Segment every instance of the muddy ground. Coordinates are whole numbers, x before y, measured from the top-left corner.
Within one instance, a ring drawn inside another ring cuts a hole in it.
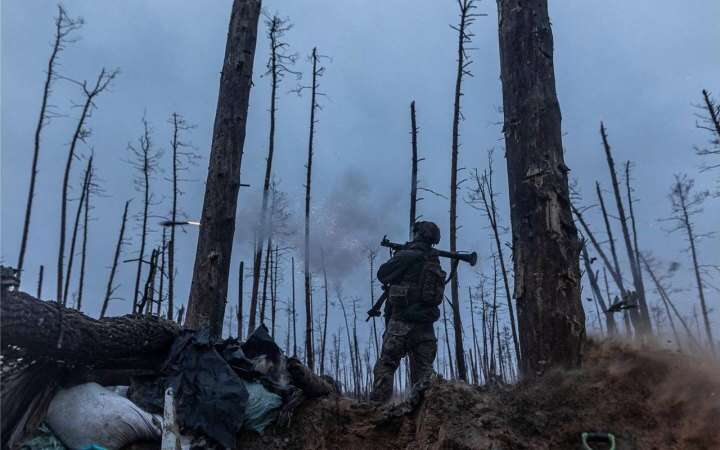
[[[281,448],[286,449],[581,449],[581,433],[588,431],[611,432],[617,437],[617,449],[720,449],[720,370],[694,358],[663,350],[633,349],[624,344],[607,343],[589,344],[583,368],[575,371],[555,371],[540,379],[512,386],[486,387],[472,386],[456,381],[437,380],[427,391],[418,404],[411,408],[403,404],[381,408],[366,403],[339,397],[324,398],[305,402],[295,414],[289,428],[270,428],[262,437],[248,432],[242,438],[242,448],[253,449]]]

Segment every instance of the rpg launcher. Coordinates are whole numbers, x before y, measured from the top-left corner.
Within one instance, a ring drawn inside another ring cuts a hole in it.
[[[477,252],[454,252],[435,249],[431,249],[431,255],[446,258],[453,260],[453,266],[452,273],[454,274],[455,268],[459,261],[465,262],[473,266],[475,266],[477,262]],[[368,312],[368,317],[366,321],[373,317],[379,317],[381,314],[381,307],[387,298],[388,294],[386,289]],[[398,251],[403,249],[408,244],[401,244],[392,242],[387,239],[386,235],[381,242],[381,246],[389,248],[393,251]],[[451,273],[450,279],[453,275]]]
[[[477,253],[473,252],[469,253],[465,252],[454,252],[435,249],[431,250],[433,256],[437,256],[451,259],[455,261],[462,261],[474,266],[477,264]],[[385,236],[381,242],[381,246],[389,248],[394,251],[402,250],[407,244],[400,244],[389,241],[386,236]]]

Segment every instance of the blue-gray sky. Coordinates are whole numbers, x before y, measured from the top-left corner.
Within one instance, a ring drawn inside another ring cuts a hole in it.
[[[347,297],[360,296],[366,304],[368,268],[363,248],[387,234],[396,241],[406,238],[409,178],[409,103],[417,101],[422,185],[446,195],[449,187],[452,104],[457,38],[450,26],[458,20],[455,0],[398,0],[374,3],[357,0],[308,0],[301,2],[265,1],[264,10],[290,18],[295,27],[286,35],[292,50],[300,54],[296,68],[308,78],[310,67],[305,58],[314,45],[328,58],[321,88],[326,94],[317,129],[313,187],[316,239],[338,239],[339,251],[325,243],[332,279],[342,282]],[[688,3],[664,1],[565,1],[551,2],[557,86],[562,113],[567,164],[588,204],[593,203],[593,183],[598,179],[606,189],[610,187],[598,131],[600,120],[606,123],[617,161],[633,160],[641,249],[654,253],[665,265],[677,260],[682,266],[672,281],[683,310],[689,313],[696,301],[684,239],[678,234],[668,235],[657,220],[671,213],[667,196],[674,173],[686,173],[696,179],[697,189],[710,189],[718,175],[699,171],[702,160],[693,153],[693,146],[705,144],[709,136],[695,128],[695,108],[703,88],[720,93],[720,4],[713,0]],[[152,188],[159,202],[151,212],[158,217],[168,215],[169,126],[166,118],[176,111],[198,126],[186,136],[203,158],[187,177],[198,181],[183,184],[182,208],[190,219],[199,217],[231,0],[206,2],[72,0],[64,3],[71,16],[82,16],[86,22],[77,41],[62,52],[60,73],[74,79],[93,79],[101,67],[120,68],[121,75],[97,101],[98,108],[88,122],[94,133],[80,149],[82,158],[94,147],[97,171],[106,195],[93,201],[86,311],[98,315],[124,202],[133,197],[133,213],[137,212],[142,197],[134,191],[127,144],[139,136],[144,111],[153,128],[155,143],[166,152]],[[42,0],[2,1],[2,262],[16,264],[31,162],[33,135],[53,30],[54,2]],[[465,80],[460,167],[485,168],[488,149],[496,148],[497,186],[505,224],[509,226],[499,110],[501,106],[496,7],[493,2],[479,2],[478,12],[489,14],[474,23],[473,77]],[[39,176],[24,278],[25,288],[34,293],[38,266],[46,264],[44,298],[53,298],[62,166],[77,112],[71,105],[81,99],[77,86],[58,79],[50,101],[67,117],[55,119],[44,131],[39,166]],[[267,143],[269,80],[262,76],[268,52],[265,26],[261,24],[241,179],[253,187],[241,190],[229,297],[233,302],[237,294],[236,272],[241,258],[249,265],[254,215],[259,202]],[[279,96],[277,150],[274,171],[294,213],[293,225],[299,232],[306,156],[309,97],[286,93],[297,84],[288,76]],[[476,250],[485,260],[493,251],[484,217],[462,203],[459,213],[459,247]],[[189,228],[177,237],[178,300],[186,300],[195,251],[196,229]],[[124,263],[118,275],[120,301],[112,303],[111,314],[128,313],[135,266]],[[448,204],[444,199],[426,193],[418,211],[447,230]],[[695,223],[699,232],[716,231],[720,222],[719,199],[710,199]],[[720,245],[716,236],[700,245],[700,259],[706,264],[720,264]],[[715,325],[720,322],[718,290],[708,290]],[[82,162],[76,161],[72,174],[74,199],[78,194]],[[476,273],[463,268],[460,273],[462,285],[477,283]],[[125,258],[135,257],[137,238],[125,250]],[[289,295],[289,272],[280,290],[283,298]],[[600,232],[600,218],[591,213],[594,228]],[[154,244],[160,239],[157,225],[151,237]],[[294,252],[298,269],[303,255]],[[130,236],[136,237],[138,227],[133,223]],[[440,246],[447,247],[447,232]]]

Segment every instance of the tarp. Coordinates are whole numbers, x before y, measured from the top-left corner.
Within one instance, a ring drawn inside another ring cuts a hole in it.
[[[164,395],[166,388],[173,388],[177,420],[182,432],[195,431],[200,432],[226,447],[235,447],[235,437],[243,426],[261,433],[276,416],[275,412],[282,404],[283,399],[293,388],[287,384],[288,375],[281,350],[270,336],[266,327],[261,324],[244,344],[233,338],[217,342],[211,341],[207,330],[197,332],[186,330],[176,339],[162,368],[160,377],[135,379],[130,390],[130,398],[140,406],[154,412],[162,412]]]

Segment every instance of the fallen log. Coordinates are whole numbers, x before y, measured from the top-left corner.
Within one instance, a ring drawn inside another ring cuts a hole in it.
[[[0,303],[0,336],[3,352],[10,347],[20,347],[29,358],[47,357],[69,363],[86,364],[95,367],[107,367],[110,363],[114,369],[145,367],[149,364],[160,364],[181,328],[174,322],[147,316],[123,316],[96,320],[72,309],[66,308],[56,302],[41,301],[23,292],[5,292]]]
[[[164,361],[167,352],[181,329],[175,322],[145,316],[124,316],[97,320],[54,302],[41,301],[23,292],[4,291],[0,303],[0,332],[3,374],[1,427],[3,448],[11,448],[27,433],[33,430],[43,418],[48,405],[58,388],[67,382],[73,384],[82,380],[105,378],[108,374],[115,379],[125,378],[139,371],[156,368]]]

